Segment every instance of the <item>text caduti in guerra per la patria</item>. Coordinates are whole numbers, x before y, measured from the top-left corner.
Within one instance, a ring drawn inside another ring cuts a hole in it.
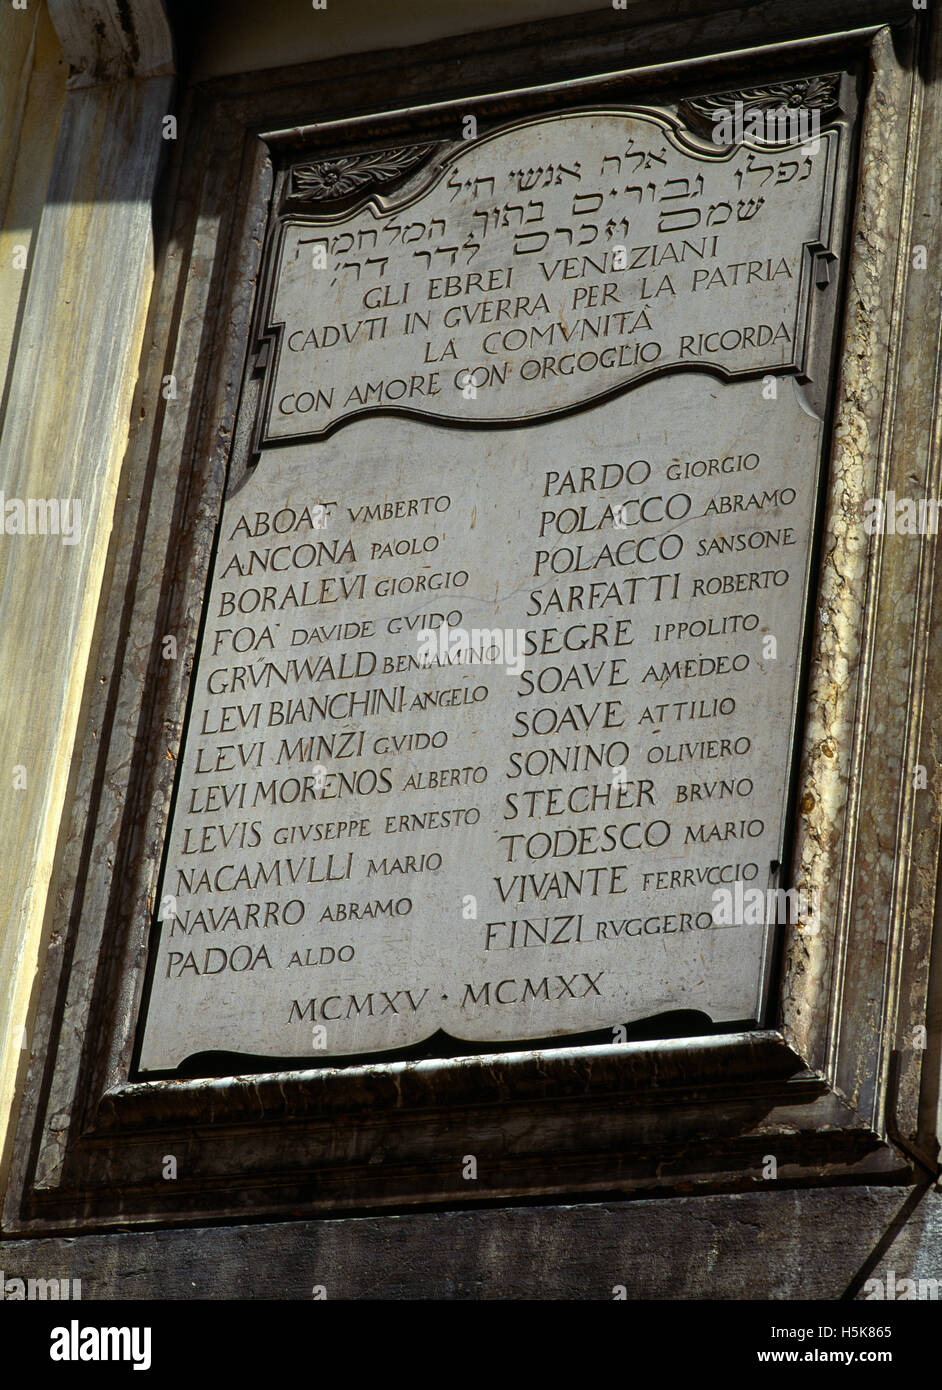
[[[221,521],[158,892],[153,969],[140,1068],[160,1072],[206,1050],[285,1058],[341,1057],[407,1048],[440,1033],[473,1044],[578,1035],[678,1009],[699,1010],[718,1023],[760,1018],[774,928],[767,922],[719,920],[716,889],[769,888],[782,855],[824,424],[807,345],[823,320],[821,256],[834,260],[839,129],[809,143],[713,145],[687,137],[674,117],[653,111],[586,110],[517,122],[425,158],[418,147],[318,159],[290,171],[295,192],[274,228],[264,328],[271,347],[255,421],[256,457],[230,485]]]

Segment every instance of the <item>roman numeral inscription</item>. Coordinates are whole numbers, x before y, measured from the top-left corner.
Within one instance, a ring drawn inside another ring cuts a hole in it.
[[[809,595],[838,267],[845,128],[832,122],[815,142],[714,144],[666,110],[575,110],[521,122],[422,156],[312,162],[290,182],[307,201],[280,204],[259,328],[270,341],[254,425],[257,460],[233,480],[224,506],[160,879],[141,1069],[160,1072],[206,1050],[315,1061],[403,1049],[442,1033],[468,1046],[574,1036],[685,1008],[719,1023],[761,1019],[775,925],[748,905],[776,887],[785,848],[803,630]],[[331,194],[360,168],[343,203]]]

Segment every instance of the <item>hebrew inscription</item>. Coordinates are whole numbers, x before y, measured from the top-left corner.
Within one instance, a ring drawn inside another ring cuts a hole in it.
[[[688,148],[668,116],[596,110],[515,124],[416,171],[411,149],[403,192],[369,194],[342,214],[316,213],[333,175],[312,163],[296,181],[316,210],[286,215],[278,234],[265,326],[276,338],[262,399],[259,461],[232,485],[223,511],[161,879],[141,1070],[162,1071],[207,1050],[317,1061],[406,1048],[441,1032],[468,1045],[566,1037],[680,1009],[698,1009],[718,1024],[761,1018],[775,924],[741,908],[745,892],[775,886],[783,849],[823,427],[809,340],[834,313],[827,266],[839,256],[833,203],[840,130],[827,129],[816,146]],[[726,890],[733,914],[717,912],[717,890]]]

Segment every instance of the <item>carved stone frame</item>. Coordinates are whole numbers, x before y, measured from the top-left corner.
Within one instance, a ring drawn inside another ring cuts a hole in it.
[[[179,155],[167,181],[161,255],[109,563],[113,580],[87,685],[84,740],[60,853],[57,906],[5,1209],[4,1231],[25,1234],[516,1200],[763,1186],[764,1156],[776,1155],[778,1184],[909,1181],[915,1162],[933,1167],[939,1043],[931,1029],[926,1050],[906,1045],[926,1019],[942,806],[942,648],[929,620],[937,559],[935,537],[866,536],[862,502],[871,495],[939,495],[939,300],[911,268],[910,242],[927,245],[929,267],[942,265],[942,229],[927,211],[938,206],[942,111],[918,75],[930,34],[906,3],[814,5],[799,0],[772,45],[713,2],[711,21],[659,22],[657,6],[554,23],[211,84],[191,92],[180,120]],[[795,879],[820,888],[822,929],[816,938],[788,929],[776,1026],[753,1033],[188,1081],[129,1081],[154,891],[212,543],[231,447],[273,175],[263,133],[324,115],[333,149],[343,111],[401,112],[346,121],[360,142],[415,128],[420,95],[424,131],[482,104],[499,115],[579,100],[653,101],[840,68],[859,68],[866,80],[813,639],[808,674],[794,844]],[[161,661],[162,634],[177,634],[181,660]],[[463,1182],[461,1156],[477,1155],[479,1181]],[[162,1180],[162,1156],[177,1156],[177,1181]],[[725,49],[726,54],[671,62],[672,54]],[[927,767],[928,789],[913,790],[914,765]],[[161,393],[168,374],[177,380],[176,400]],[[544,84],[521,86],[537,70]]]

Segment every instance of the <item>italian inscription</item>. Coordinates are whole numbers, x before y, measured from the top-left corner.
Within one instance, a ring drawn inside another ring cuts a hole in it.
[[[233,484],[224,506],[158,898],[159,924],[140,1067],[163,1071],[204,1050],[311,1059],[396,1050],[442,1033],[472,1045],[580,1034],[677,1009],[698,1009],[719,1024],[761,1017],[773,925],[718,916],[715,890],[768,889],[781,861],[823,426],[807,364],[822,253],[834,260],[835,129],[815,146],[690,148],[667,115],[602,111],[517,123],[414,173],[399,196],[371,193],[344,214],[287,214],[278,234],[267,323],[276,340],[262,401],[259,461]],[[311,168],[304,188],[330,188],[325,170]]]

